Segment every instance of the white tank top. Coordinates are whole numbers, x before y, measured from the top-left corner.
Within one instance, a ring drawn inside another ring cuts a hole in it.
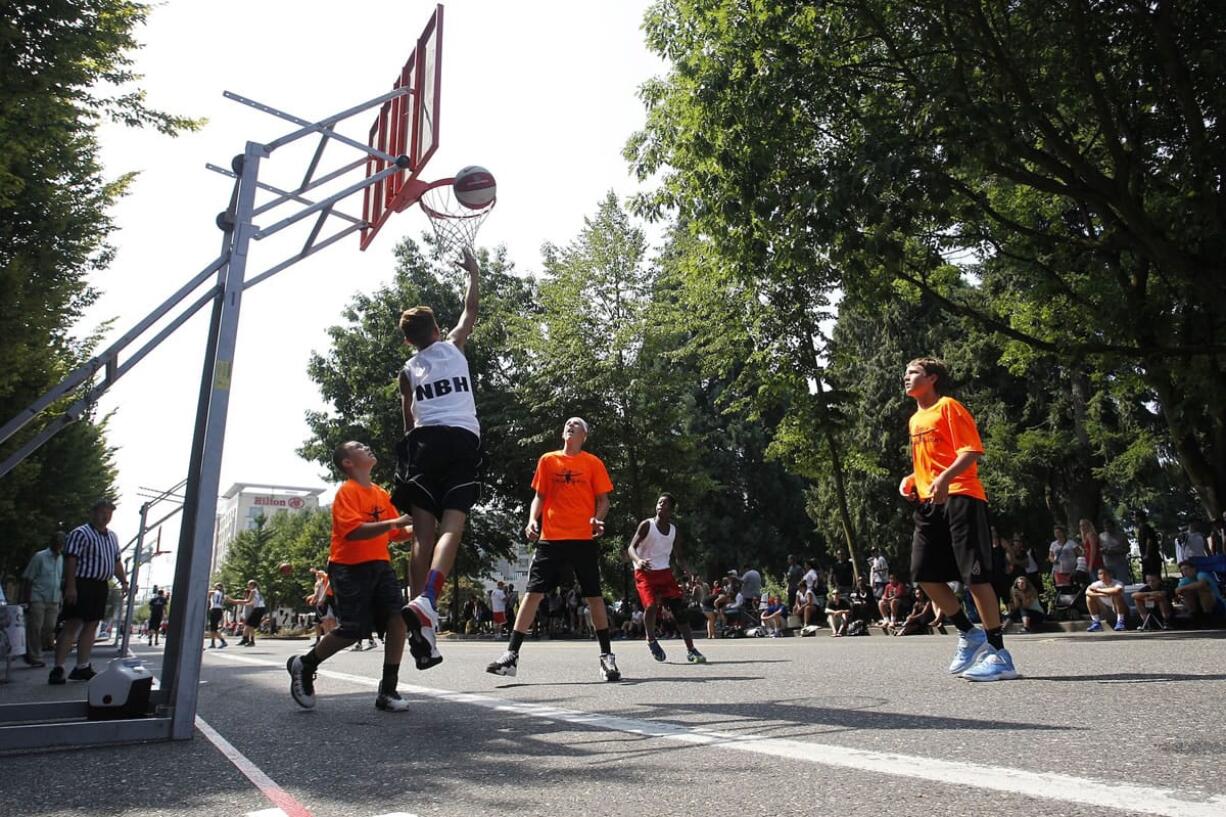
[[[465,355],[453,342],[444,340],[435,342],[409,359],[403,370],[413,391],[411,409],[415,427],[432,426],[458,427],[480,435],[473,394],[473,382]]]
[[[658,570],[670,568],[670,558],[674,545],[676,533],[676,526],[669,522],[669,531],[666,535],[660,532],[655,521],[651,520],[649,524],[649,530],[647,535],[636,549],[641,559],[649,561],[651,565],[650,570]]]
[[[252,607],[256,609],[265,607],[262,594],[258,590],[254,590],[252,598]]]
[[[224,592],[217,590],[215,590],[210,593],[210,609],[218,609],[224,607]]]

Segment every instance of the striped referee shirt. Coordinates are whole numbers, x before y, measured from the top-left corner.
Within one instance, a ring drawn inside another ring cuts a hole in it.
[[[87,523],[74,529],[68,534],[64,551],[65,556],[72,556],[77,559],[76,578],[108,581],[115,573],[115,566],[119,556],[119,548],[116,534],[109,529],[104,533],[98,532],[91,524]]]

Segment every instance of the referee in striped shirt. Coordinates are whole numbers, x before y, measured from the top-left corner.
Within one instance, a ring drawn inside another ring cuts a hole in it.
[[[119,579],[124,595],[128,592],[128,581],[120,558],[117,535],[107,528],[116,506],[106,498],[93,503],[89,522],[71,531],[68,535],[64,551],[64,589],[63,628],[56,644],[55,663],[48,679],[51,685],[65,684],[66,680],[64,666],[73,645],[77,645],[77,663],[67,679],[88,681],[96,674],[89,664],[99,621],[104,617],[110,588],[109,581],[113,575]]]

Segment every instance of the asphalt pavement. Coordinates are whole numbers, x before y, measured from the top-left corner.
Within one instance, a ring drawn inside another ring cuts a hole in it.
[[[710,663],[687,665],[681,641],[666,641],[667,663],[654,662],[643,643],[614,642],[624,681],[608,684],[598,678],[595,642],[526,642],[515,679],[488,675],[482,670],[505,646],[494,642],[442,641],[445,663],[426,672],[402,669],[401,690],[413,705],[407,714],[384,713],[373,708],[383,651],[342,652],[321,667],[314,711],[301,710],[288,695],[287,656],[306,650],[307,642],[263,640],[255,648],[205,652],[199,715],[231,748],[229,757],[201,732],[189,742],[0,757],[5,786],[0,815],[271,815],[275,800],[290,817],[374,817],[378,815],[716,815],[837,814],[846,817],[931,813],[1028,817],[1114,813],[1225,815],[1226,679],[1222,633],[1183,632],[1009,637],[1022,680],[973,685],[944,673],[955,639],[941,636],[699,641]],[[161,650],[138,649],[155,669]]]

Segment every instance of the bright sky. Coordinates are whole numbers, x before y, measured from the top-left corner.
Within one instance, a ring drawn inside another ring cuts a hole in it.
[[[435,4],[418,0],[344,3],[298,0],[170,0],[153,8],[147,26],[136,33],[144,48],[135,56],[150,106],[208,120],[201,132],[172,139],[155,133],[108,126],[101,135],[108,175],[137,171],[140,175],[115,211],[117,258],[94,282],[104,293],[83,327],[116,318],[109,339],[128,329],[219,253],[221,236],[213,219],[227,204],[232,182],[205,169],[206,161],[226,167],[249,139],[265,143],[295,128],[221,97],[225,89],[313,121],[387,91]],[[482,229],[480,244],[505,243],[521,271],[536,271],[543,242],[569,242],[609,188],[624,196],[636,189],[620,150],[645,117],[636,89],[665,67],[645,50],[640,25],[647,1],[506,3],[452,0],[445,10],[440,148],[424,177],[446,177],[468,163],[484,165],[497,177],[499,204]],[[372,291],[391,278],[393,245],[399,237],[428,229],[425,218],[415,209],[396,216],[364,254],[353,236],[248,291],[243,302],[220,490],[237,481],[323,487],[322,471],[293,453],[308,435],[303,412],[323,405],[305,371],[309,354],[327,349],[325,332],[354,293]],[[168,488],[186,476],[206,329],[207,308],[117,383],[99,405],[112,415],[107,439],[118,448],[120,503],[112,525],[124,543],[137,531],[141,488]],[[306,155],[288,151],[274,153],[260,179],[287,187],[305,171]],[[247,274],[253,275],[296,251],[298,243],[254,243]],[[338,145],[327,149],[325,171],[359,155]],[[154,561],[153,582],[168,583],[174,567],[166,556]],[[373,114],[353,120],[345,135],[362,139]],[[162,531],[163,549],[178,542],[177,524]],[[340,208],[360,216],[359,198]]]

